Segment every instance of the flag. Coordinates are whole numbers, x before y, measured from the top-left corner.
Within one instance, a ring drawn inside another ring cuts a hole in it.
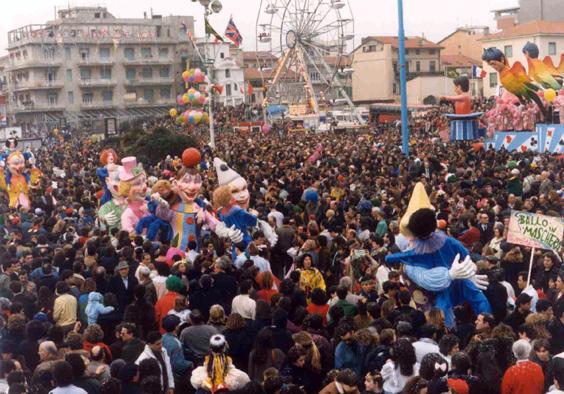
[[[254,90],[250,82],[248,82],[247,93],[248,96],[251,96],[253,94]]]
[[[205,33],[208,35],[212,35],[214,36],[216,40],[223,42],[224,42],[223,38],[215,30],[211,25],[208,20],[209,19],[205,18]]]
[[[472,68],[472,74],[473,78],[480,78],[480,79],[484,78],[487,74],[487,72],[481,68],[475,65],[473,65]]]
[[[225,32],[225,36],[234,43],[236,47],[238,47],[242,44],[243,40],[243,38],[240,33],[235,24],[232,17],[230,17],[230,19],[226,28]]]

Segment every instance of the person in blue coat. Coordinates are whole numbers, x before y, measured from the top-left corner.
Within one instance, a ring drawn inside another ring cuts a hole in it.
[[[488,284],[485,276],[476,274],[477,267],[470,259],[468,251],[459,241],[444,234],[436,231],[437,224],[435,212],[432,208],[422,184],[417,184],[407,211],[402,220],[403,232],[411,238],[411,248],[406,251],[389,255],[385,258],[388,264],[396,264],[400,263],[405,265],[404,272],[417,285],[435,295],[435,305],[444,312],[446,325],[450,327],[454,326],[453,307],[462,304],[466,301],[471,305],[475,313],[491,313],[491,307],[482,290],[486,289]]]
[[[163,346],[166,350],[169,356],[173,374],[175,380],[175,387],[179,387],[176,383],[180,383],[181,379],[194,367],[193,363],[185,358],[181,343],[177,337],[178,328],[181,322],[178,316],[172,314],[166,316],[163,320],[162,324],[163,328],[166,332],[162,338]]]

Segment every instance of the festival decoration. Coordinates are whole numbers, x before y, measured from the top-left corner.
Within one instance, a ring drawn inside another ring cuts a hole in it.
[[[188,148],[183,152],[182,159],[186,166],[180,170],[175,179],[171,183],[175,197],[166,201],[159,192],[152,194],[151,199],[157,203],[156,214],[159,218],[171,224],[173,233],[173,239],[171,245],[183,251],[187,249],[189,242],[193,242],[198,250],[200,237],[201,227],[205,224],[220,237],[229,238],[235,243],[241,242],[242,234],[236,229],[229,229],[209,212],[199,205],[197,200],[202,184],[202,178],[197,168],[201,158],[200,153],[193,148]]]
[[[178,113],[176,109],[177,108],[171,108],[169,111],[169,115],[174,118],[175,117],[176,117]]]
[[[106,225],[109,229],[116,228],[121,229],[121,217],[127,205],[125,198],[119,195],[119,172],[122,167],[118,164],[119,158],[116,152],[112,149],[104,149],[100,155],[100,162],[103,166],[96,170],[96,174],[101,182],[104,192],[100,200],[100,207],[97,212],[99,220]]]
[[[249,209],[250,195],[247,186],[247,181],[240,175],[219,158],[214,158],[214,167],[217,174],[219,187],[213,192],[213,203],[220,219],[228,227],[238,229],[242,235],[242,241],[233,246],[231,255],[236,256],[235,251],[235,246],[245,251],[252,239],[249,229],[258,226],[264,234],[272,247],[274,247],[278,239],[276,234],[270,225],[265,221],[258,219],[258,212]]]
[[[183,94],[179,94],[176,98],[176,103],[178,107],[185,107],[182,109],[173,108],[169,110],[169,115],[175,119],[175,124],[179,126],[186,125],[197,125],[201,123],[208,124],[209,119],[202,107],[208,104],[209,102],[204,84],[208,80],[205,74],[200,68],[189,69],[182,72],[182,78],[187,86],[187,90]]]
[[[552,103],[555,99],[557,95],[556,91],[552,88],[548,88],[550,89],[545,90],[544,94],[544,98],[550,103]]]
[[[137,224],[141,218],[149,215],[149,210],[145,198],[148,191],[146,174],[141,164],[138,164],[136,158],[131,156],[122,159],[122,166],[119,170],[118,174],[119,180],[118,193],[120,197],[126,199],[127,207],[121,215],[121,229],[130,232],[134,232]]]
[[[9,200],[9,207],[17,209],[19,208],[30,209],[29,191],[32,186],[38,184],[39,180],[42,175],[41,171],[33,166],[34,159],[30,152],[23,152],[16,150],[17,144],[17,140],[8,140],[5,151],[2,155],[2,163],[5,163],[4,168],[0,168],[0,190],[4,190],[8,194]],[[33,167],[28,170],[26,168],[26,159]]]
[[[428,196],[422,183],[418,183],[415,187],[406,212],[400,222],[400,230],[404,236],[411,239],[413,247],[406,251],[386,256],[386,262],[390,264],[401,263],[405,265],[405,273],[410,281],[424,290],[433,293],[435,297],[435,305],[444,312],[447,327],[453,327],[454,323],[453,308],[467,301],[472,307],[475,314],[487,312],[491,314],[491,308],[482,290],[488,287],[487,277],[476,274],[477,266],[470,260],[468,252],[464,246],[454,238],[448,237],[441,231],[436,231],[437,225],[436,216]]]

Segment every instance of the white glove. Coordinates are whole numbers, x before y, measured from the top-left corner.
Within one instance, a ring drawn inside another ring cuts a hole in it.
[[[455,258],[449,271],[449,275],[452,280],[461,279],[469,279],[475,276],[477,269],[476,265],[472,261],[468,255],[461,263],[460,260],[460,256],[458,253]]]
[[[234,226],[231,226],[231,227],[227,229],[227,234],[228,236],[234,244],[237,244],[243,241],[243,233],[238,229]]]
[[[106,223],[108,226],[112,226],[117,225],[120,219],[114,212],[110,212],[104,216],[103,219]]]
[[[262,220],[258,220],[258,223],[259,227],[265,236],[269,243],[271,247],[275,246],[278,240],[278,237],[276,233],[270,225],[266,221]]]
[[[477,288],[484,291],[488,288],[489,284],[489,283],[487,275],[478,275],[476,274],[469,279],[475,284]]]

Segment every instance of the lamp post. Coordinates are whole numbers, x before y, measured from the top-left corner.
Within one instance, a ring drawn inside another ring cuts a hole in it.
[[[405,156],[409,156],[409,141],[408,118],[407,102],[406,79],[405,41],[405,36],[403,20],[403,0],[398,0],[398,21],[399,29],[398,36],[399,46],[400,80],[401,110],[401,123],[402,145],[402,152]]]
[[[210,83],[210,89],[208,109],[209,113],[209,118],[210,140],[209,145],[213,150],[215,147],[215,134],[213,112],[213,89],[211,88],[213,80],[213,60],[208,57],[208,43],[207,22],[208,16],[212,15],[212,14],[221,12],[222,8],[222,4],[220,0],[199,0],[200,5],[204,6],[204,16],[205,30],[204,30],[206,39],[205,56],[204,60],[205,66],[208,71],[208,76]],[[191,0],[194,2],[197,0]]]

